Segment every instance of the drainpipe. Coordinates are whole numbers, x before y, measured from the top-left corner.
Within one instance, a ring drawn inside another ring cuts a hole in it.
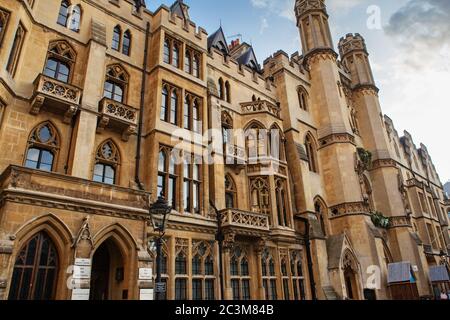
[[[310,282],[310,287],[312,298],[312,300],[317,300],[315,284],[314,276],[313,271],[313,266],[311,253],[310,238],[310,224],[308,219],[301,217],[295,217],[295,219],[299,220],[305,224],[305,244],[307,256],[307,261],[309,278]]]
[[[140,179],[140,171],[141,149],[141,144],[143,125],[143,120],[145,100],[146,77],[148,54],[148,42],[150,30],[150,23],[147,21],[146,30],[144,57],[142,79],[140,99],[139,122],[138,126],[137,141],[136,152],[135,175],[135,181],[137,185],[140,190],[144,191],[144,187]]]

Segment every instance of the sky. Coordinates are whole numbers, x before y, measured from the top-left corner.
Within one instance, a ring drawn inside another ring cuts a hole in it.
[[[416,147],[420,147],[420,143],[425,144],[443,183],[450,180],[450,157],[449,138],[450,114],[450,100],[448,95],[450,91],[450,0],[326,0],[330,17],[329,21],[336,51],[339,38],[348,33],[359,33],[365,38],[376,83],[380,90],[380,99],[383,112],[391,118],[400,136],[405,129],[412,134]],[[191,20],[212,34],[221,24],[229,42],[241,34],[243,40],[252,44],[260,64],[268,57],[280,49],[290,54],[301,50],[299,35],[294,16],[294,0],[229,0],[225,1],[211,0],[184,0],[190,7]],[[174,0],[146,0],[148,9],[154,11],[162,4],[171,5]]]

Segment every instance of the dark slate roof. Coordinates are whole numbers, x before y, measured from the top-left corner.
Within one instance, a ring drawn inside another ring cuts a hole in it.
[[[411,264],[410,262],[401,262],[399,263],[392,263],[388,265],[388,283],[391,284],[398,283],[411,282],[411,280],[413,280]]]
[[[229,50],[228,46],[222,27],[221,27],[215,32],[209,36],[207,40],[208,50],[214,47],[220,50],[224,49],[227,55],[228,53],[229,55]],[[223,45],[219,45],[221,41]]]
[[[430,278],[431,282],[437,283],[438,282],[449,282],[450,280],[449,273],[446,267],[447,266],[441,265],[437,266],[434,266],[430,267]]]
[[[170,8],[171,12],[172,13],[177,15],[181,17],[186,20],[189,20],[189,16],[185,15],[185,13],[187,10],[185,11],[184,8],[189,9],[189,6],[186,5],[183,1],[184,0],[176,0],[172,5]]]
[[[250,45],[249,48],[242,54],[236,59],[239,63],[240,64],[245,65],[249,67],[255,71],[260,72],[260,66],[257,61],[256,56],[252,47]]]

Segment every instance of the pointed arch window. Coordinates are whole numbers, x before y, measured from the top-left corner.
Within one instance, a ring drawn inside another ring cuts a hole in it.
[[[202,128],[201,115],[201,98],[193,94],[186,92],[185,98],[184,109],[184,129],[191,130],[196,133],[201,133]]]
[[[363,179],[363,184],[362,182],[363,191],[363,198],[365,202],[369,207],[370,210],[374,210],[375,209],[374,204],[373,196],[372,192],[372,188],[370,183],[367,177],[364,174]]]
[[[314,205],[315,209],[316,216],[317,218],[320,223],[322,234],[326,237],[328,233],[325,221],[327,219],[326,215],[327,209],[326,205],[321,201],[319,199],[317,200],[316,200]]]
[[[210,243],[203,241],[198,241],[194,240],[193,243],[192,256],[193,254],[192,263],[192,300],[213,300],[215,295],[214,292],[215,283],[214,266],[214,255],[213,248]]]
[[[0,46],[1,46],[4,36],[5,32],[10,16],[10,12],[0,8]]]
[[[309,110],[308,101],[308,95],[306,91],[303,87],[299,87],[297,91],[298,95],[299,103],[301,109],[305,111],[307,111]]]
[[[187,213],[201,214],[201,159],[195,156],[189,154],[185,156],[183,168],[183,173],[184,179],[183,189],[184,199],[183,201],[184,205],[184,211]]]
[[[192,70],[192,74],[197,78],[200,78],[200,58],[199,54],[195,54],[193,58],[192,66],[193,66]]]
[[[119,65],[112,65],[107,68],[106,78],[104,88],[104,97],[111,99],[120,103],[124,103],[125,99],[125,94],[128,83],[128,75],[124,69]]]
[[[54,161],[59,150],[59,140],[56,129],[50,123],[46,122],[37,126],[32,132],[28,141],[28,146],[24,166],[28,168],[46,171],[52,171],[54,168]]]
[[[288,269],[287,257],[283,257],[282,256],[280,265],[281,267],[281,272],[283,287],[284,300],[290,300],[290,279]]]
[[[194,49],[188,46],[186,46],[185,51],[184,68],[185,72],[190,74],[197,78],[201,77],[200,76],[200,67],[201,53]]]
[[[185,72],[190,73],[192,72],[192,59],[191,52],[188,50],[186,50],[185,57]]]
[[[116,26],[113,31],[113,35],[111,48],[116,51],[118,51],[120,50],[121,32],[121,28],[120,26]]]
[[[303,267],[303,259],[302,255],[300,251],[291,251],[290,258],[290,275],[293,287],[294,300],[306,300],[305,281]]]
[[[76,56],[75,52],[67,42],[63,41],[56,41],[58,42],[51,43],[48,50],[46,63],[44,69],[43,74],[47,76],[55,79],[65,83],[68,83],[70,79],[71,69],[75,62]]]
[[[171,44],[171,42],[167,37],[164,42],[164,48],[163,57],[163,61],[168,64],[170,64],[171,58],[171,54],[170,56],[171,48],[170,50]]]
[[[271,254],[268,249],[265,249],[262,255],[261,261],[263,284],[265,295],[265,300],[277,300],[277,278],[275,270],[275,265],[274,260]]]
[[[75,5],[72,9],[70,16],[69,29],[73,31],[77,32],[80,30],[81,14],[81,8],[79,5]]]
[[[69,8],[70,4],[67,0],[63,0],[60,5],[60,8],[58,16],[57,23],[65,27],[67,26],[67,24],[69,13]]]
[[[172,208],[176,208],[176,193],[177,177],[176,172],[175,157],[172,153],[172,149],[165,147],[161,147],[160,150],[158,160],[158,170],[157,191],[158,195],[164,195]]]
[[[128,56],[130,55],[131,43],[132,39],[131,32],[128,30],[127,29],[124,33],[123,39],[122,52],[124,54]]]
[[[225,178],[225,198],[226,208],[229,209],[237,208],[237,193],[236,186],[233,179],[230,175],[226,175]]]
[[[188,276],[187,267],[187,248],[183,246],[178,248],[175,260],[175,300],[187,300],[187,280],[188,282],[187,274]]]
[[[265,214],[270,214],[271,211],[270,206],[270,198],[269,185],[267,177],[260,177],[256,178],[251,178],[250,181],[251,208],[253,212]]]
[[[172,64],[174,67],[179,68],[180,52],[180,46],[177,42],[173,43],[172,52]]]
[[[233,250],[230,259],[231,281],[232,292],[233,296],[233,300],[251,300],[250,283],[250,276],[248,259],[246,251],[237,245]]]
[[[117,183],[117,178],[116,174],[118,170],[120,163],[120,157],[118,149],[114,142],[109,140],[101,144],[97,150],[96,157],[96,163],[94,167],[93,180],[97,182],[113,185]]]
[[[231,116],[228,112],[224,111],[223,111],[221,115],[222,130],[223,136],[223,142],[225,145],[228,144],[232,144],[233,142],[232,132],[233,126],[233,120]]]
[[[25,37],[26,32],[24,27],[22,23],[20,22],[17,28],[8,60],[8,61],[6,69],[10,75],[11,74],[14,78],[16,72],[22,49]]]
[[[305,147],[308,160],[309,168],[310,171],[313,172],[318,173],[317,156],[317,150],[316,145],[314,140],[310,134],[307,134],[306,138],[305,139]]]
[[[275,182],[276,186],[276,191],[277,211],[278,223],[280,226],[289,227],[290,225],[289,214],[289,210],[288,206],[289,206],[288,196],[286,184],[286,180],[280,178],[276,178]]]
[[[12,277],[9,295],[9,300],[50,300],[55,298],[55,294],[58,275],[59,263],[59,259],[57,250],[53,242],[45,232],[40,232],[31,238],[21,249],[16,258],[15,264]]]
[[[178,125],[178,121],[179,99],[179,93],[181,90],[173,86],[166,83],[163,83],[162,95],[160,115],[160,120],[170,123],[174,125]]]
[[[226,81],[225,84],[225,97],[227,102],[230,103],[231,103],[231,91],[230,91],[231,89],[229,81]]]
[[[220,78],[218,82],[218,94],[220,99],[223,100],[225,99],[225,91],[224,82],[222,78]]]

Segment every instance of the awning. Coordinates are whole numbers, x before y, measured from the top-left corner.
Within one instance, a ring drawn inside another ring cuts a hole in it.
[[[388,265],[388,283],[391,284],[395,283],[416,282],[412,273],[411,263],[409,262],[402,262],[398,263],[392,263]]]
[[[450,282],[449,273],[446,267],[447,266],[442,265],[438,265],[440,266],[436,266],[430,267],[430,278],[431,282],[435,283],[440,282]]]

